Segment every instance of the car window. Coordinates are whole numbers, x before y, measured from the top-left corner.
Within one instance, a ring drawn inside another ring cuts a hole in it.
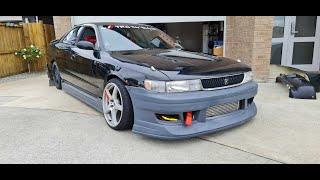
[[[177,47],[177,46],[173,38],[166,34],[160,30],[151,26],[145,25],[104,25],[99,28],[101,33],[103,44],[106,48],[112,51],[116,51],[133,50],[145,48],[155,49],[172,49]]]
[[[150,41],[152,43],[149,45],[155,46],[153,47],[164,49],[166,48],[166,44],[161,38],[157,37]]]
[[[138,50],[142,49],[142,48],[131,41],[128,38],[113,30],[111,30],[105,27],[101,27],[101,34],[103,41],[103,45],[107,50],[112,51],[119,51],[134,50]]]
[[[146,48],[154,48],[169,49],[174,48],[173,42],[174,44],[174,42],[171,37],[170,37],[158,29],[152,27],[144,26],[116,26],[116,27],[112,29],[118,32],[132,41],[141,47]]]
[[[97,44],[97,40],[95,30],[91,27],[84,27],[84,28],[79,38],[79,41],[87,41],[93,43],[95,45]]]
[[[70,31],[65,38],[64,38],[62,42],[68,44],[74,44],[76,42],[78,30],[79,30],[79,26],[78,28],[76,28]]]

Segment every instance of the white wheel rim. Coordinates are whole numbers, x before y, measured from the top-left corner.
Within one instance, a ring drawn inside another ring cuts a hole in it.
[[[103,110],[104,116],[107,122],[110,126],[115,127],[119,124],[122,118],[123,110],[123,104],[121,92],[120,93],[119,89],[116,84],[112,83],[108,83],[106,87],[103,94]]]

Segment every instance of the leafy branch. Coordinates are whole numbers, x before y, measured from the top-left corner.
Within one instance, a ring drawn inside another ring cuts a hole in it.
[[[30,46],[16,52],[15,53],[16,56],[20,56],[23,60],[27,61],[28,65],[28,69],[30,73],[30,64],[37,60],[38,59],[40,59],[43,55],[43,54],[40,49],[33,45],[30,45]]]

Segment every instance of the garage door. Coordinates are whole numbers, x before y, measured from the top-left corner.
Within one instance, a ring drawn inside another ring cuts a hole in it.
[[[94,22],[116,22],[137,23],[164,23],[183,22],[195,22],[216,21],[225,21],[226,17],[224,16],[72,16],[72,22],[74,25],[78,24]]]

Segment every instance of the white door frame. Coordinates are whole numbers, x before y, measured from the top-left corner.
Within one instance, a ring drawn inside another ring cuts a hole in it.
[[[286,66],[292,67],[300,69],[307,71],[318,71],[320,68],[320,16],[317,16],[317,21],[316,28],[315,37],[294,37],[294,34],[291,34],[292,29],[291,28],[292,23],[296,21],[296,16],[285,16],[285,20],[284,35],[282,38],[273,38],[272,41],[274,43],[283,43],[281,65]],[[314,42],[313,64],[307,65],[294,65],[292,64],[293,52],[294,42]]]

